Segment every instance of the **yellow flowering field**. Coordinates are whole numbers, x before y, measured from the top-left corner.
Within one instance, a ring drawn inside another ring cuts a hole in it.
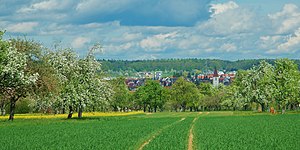
[[[17,114],[15,115],[15,119],[19,119],[17,118],[24,119],[42,119],[59,118],[66,118],[68,114],[45,114],[37,113],[33,113],[31,114]],[[125,116],[139,114],[144,114],[144,112],[140,111],[136,111],[138,112],[85,112],[83,113],[83,117],[94,117],[117,116]],[[0,119],[4,119],[8,118],[8,115],[4,116],[0,116]],[[74,112],[73,117],[77,117],[77,113],[75,113]]]

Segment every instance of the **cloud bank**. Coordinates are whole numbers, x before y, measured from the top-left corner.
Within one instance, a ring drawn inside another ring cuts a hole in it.
[[[75,49],[80,55],[84,55],[91,46],[95,43],[100,42],[104,49],[104,53],[97,55],[98,58],[113,59],[147,59],[170,58],[214,58],[230,60],[258,58],[277,58],[281,57],[296,58],[300,58],[300,13],[299,4],[294,1],[276,5],[272,12],[261,11],[265,5],[260,5],[261,1],[255,0],[257,5],[249,5],[245,2],[237,1],[189,0],[185,1],[181,0],[155,0],[151,1],[143,0],[93,0],[79,1],[67,0],[63,1],[55,0],[35,0],[17,3],[13,1],[5,0],[0,7],[5,11],[0,11],[0,29],[6,29],[9,36],[21,36],[25,34],[26,36],[42,43],[49,47],[58,42],[64,47],[70,47]],[[3,7],[9,5],[10,9]]]

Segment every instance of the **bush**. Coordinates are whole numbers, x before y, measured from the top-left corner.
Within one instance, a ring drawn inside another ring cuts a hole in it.
[[[32,108],[29,106],[30,102],[31,101],[27,99],[23,99],[19,101],[17,101],[16,106],[15,113],[20,114],[22,114],[32,112]]]

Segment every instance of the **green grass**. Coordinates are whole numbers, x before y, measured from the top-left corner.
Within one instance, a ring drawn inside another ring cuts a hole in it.
[[[0,150],[13,149],[82,149],[137,149],[154,135],[155,136],[143,149],[187,149],[189,132],[194,118],[199,116],[194,125],[193,135],[194,133],[193,145],[195,149],[300,149],[299,141],[300,137],[300,114],[271,115],[266,113],[240,112],[235,112],[225,111],[223,112],[204,112],[200,114],[192,112],[167,112],[148,114],[142,114],[127,116],[105,117],[94,117],[81,119],[72,119],[70,120],[58,118],[48,119],[16,119],[12,122],[2,119],[0,122]],[[185,120],[180,121],[183,117]]]
[[[199,149],[299,149],[300,147],[299,143],[300,135],[300,114],[288,114],[286,115],[263,115],[241,116],[209,116],[209,115],[201,117],[197,120],[195,127],[195,146]]]
[[[193,118],[191,117],[187,117],[189,118],[185,118],[185,120],[178,122],[172,125],[164,130],[155,138],[147,145],[145,147],[146,150],[169,149],[173,150],[176,149],[187,149],[187,147],[189,131]]]
[[[146,138],[145,136],[160,128],[179,119],[176,118],[156,118],[116,117],[103,117],[105,118],[78,120],[71,120],[51,119],[47,120],[43,119],[37,120],[16,120],[13,122],[5,122],[0,124],[0,131],[1,135],[0,140],[1,149],[125,149],[135,149],[135,145],[138,143],[142,143]]]

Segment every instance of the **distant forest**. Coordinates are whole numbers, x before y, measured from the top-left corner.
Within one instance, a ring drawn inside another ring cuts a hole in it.
[[[98,60],[101,62],[103,71],[107,71],[109,70],[114,71],[118,71],[133,70],[138,72],[145,71],[154,71],[177,70],[190,71],[195,70],[195,69],[204,71],[209,70],[214,70],[212,69],[216,68],[219,70],[233,71],[250,69],[253,65],[258,65],[261,60],[265,60],[270,63],[274,64],[275,59],[252,59],[232,61],[225,60],[211,59],[159,59],[157,60],[135,60],[131,61],[127,60]],[[300,60],[294,60],[298,67],[299,69],[300,64]]]

